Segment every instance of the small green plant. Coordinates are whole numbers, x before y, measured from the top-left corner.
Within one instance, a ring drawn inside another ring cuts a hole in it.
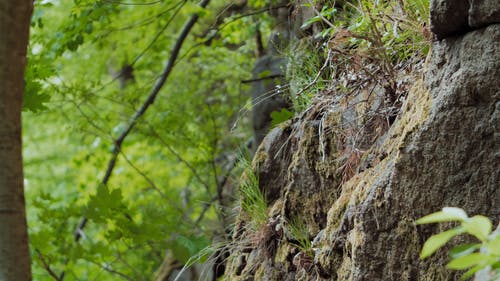
[[[311,25],[315,23],[322,22],[323,22],[327,23],[329,27],[324,29],[318,34],[315,36],[322,38],[329,36],[334,30],[334,26],[332,22],[334,21],[334,17],[338,10],[333,6],[324,5],[321,10],[321,11],[316,10],[317,15],[307,20],[307,21],[300,27],[304,29]],[[315,9],[313,4],[305,4],[302,6],[307,7],[311,7]]]
[[[291,111],[285,108],[286,109],[282,109],[279,111],[273,111],[271,114],[271,126],[274,127],[275,127],[284,122],[290,119],[294,116],[294,113]]]
[[[259,187],[259,182],[257,174],[255,173],[250,161],[249,158],[241,157],[239,161],[239,165],[243,168],[240,187],[240,202],[242,210],[249,216],[254,225],[257,229],[261,226],[267,223],[267,203],[265,197],[263,193]]]
[[[448,269],[459,270],[470,269],[462,276],[461,280],[464,280],[472,276],[477,272],[484,269],[489,270],[492,275],[490,280],[499,280],[500,274],[500,231],[492,232],[492,223],[486,216],[477,215],[469,218],[465,211],[459,208],[449,207],[444,207],[442,211],[431,214],[417,220],[415,224],[425,224],[443,222],[459,222],[460,225],[451,229],[432,236],[426,241],[420,254],[421,259],[429,257],[454,237],[461,234],[468,234],[477,238],[481,243],[464,244],[454,247],[450,252],[451,261],[447,265]]]
[[[309,240],[309,235],[308,231],[307,226],[302,220],[296,217],[290,220],[287,224],[287,228],[294,241],[293,244],[297,246],[297,247],[308,256],[312,256],[312,244],[310,238]]]
[[[386,90],[387,99],[386,112],[396,112],[399,105],[396,101],[408,91],[408,85],[396,86],[399,74],[410,70],[415,61],[424,61],[430,47],[429,12],[429,0],[372,1],[368,0],[334,1],[314,1],[310,0],[301,5],[306,9],[313,10],[313,15],[302,25],[303,30],[311,27],[315,33],[310,47],[299,45],[292,48],[287,71],[287,77],[291,77],[290,88],[295,112],[301,112],[309,108],[314,97],[319,93],[341,95],[351,98],[361,92],[366,85],[373,84],[383,85]]]
[[[326,65],[322,54],[309,42],[301,42],[296,45],[287,53],[288,63],[286,76],[292,78],[290,81],[290,89],[292,105],[292,112],[301,112],[307,109],[312,103],[313,97],[320,93],[328,85],[330,73],[326,73],[325,68],[321,65]]]

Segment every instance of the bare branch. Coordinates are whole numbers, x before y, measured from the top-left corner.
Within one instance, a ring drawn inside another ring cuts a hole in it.
[[[274,75],[270,75],[263,77],[256,78],[254,79],[243,80],[240,82],[244,84],[247,83],[252,83],[261,81],[271,79],[281,78],[286,77],[282,74],[272,74]]]
[[[47,272],[54,280],[58,281],[62,280],[52,269],[50,266],[49,262],[47,261],[45,256],[37,249],[35,249],[35,251],[44,268]]]

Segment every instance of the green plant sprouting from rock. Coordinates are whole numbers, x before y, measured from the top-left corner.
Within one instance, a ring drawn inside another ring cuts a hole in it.
[[[463,209],[451,207],[445,207],[440,211],[421,218],[416,221],[417,224],[422,224],[452,222],[458,222],[459,225],[449,230],[434,235],[427,239],[420,254],[421,259],[429,257],[454,237],[463,234],[468,234],[481,241],[478,243],[462,244],[454,247],[450,252],[451,261],[447,265],[448,268],[455,270],[464,270],[468,269],[463,275],[461,280],[465,280],[469,278],[479,271],[484,270],[488,280],[498,280],[500,277],[500,228],[492,232],[492,221],[486,217],[479,215],[469,217]]]
[[[286,224],[286,228],[291,236],[292,243],[296,246],[303,252],[307,255],[312,257],[313,253],[312,252],[312,244],[306,224],[298,217],[291,218]]]
[[[289,77],[293,77],[291,84],[292,94],[297,113],[307,108],[314,96],[321,92],[335,92],[339,95],[351,95],[356,87],[354,80],[375,83],[379,83],[385,87],[395,88],[395,78],[404,68],[423,60],[426,56],[430,47],[430,33],[428,20],[429,10],[429,0],[378,1],[356,0],[350,1],[327,2],[323,1],[310,1],[303,5],[315,11],[315,15],[305,22],[302,28],[306,29],[314,26],[317,31],[314,35],[314,39],[308,38],[308,43],[301,42],[298,46],[299,56],[292,46],[289,67]]]
[[[267,223],[268,218],[267,213],[267,205],[265,197],[259,186],[259,182],[258,177],[251,164],[249,160],[246,160],[242,158],[239,162],[243,170],[242,176],[239,189],[240,195],[240,201],[241,209],[249,216],[254,228],[258,229]]]

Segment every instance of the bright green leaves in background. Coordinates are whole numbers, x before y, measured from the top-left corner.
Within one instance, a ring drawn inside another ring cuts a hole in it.
[[[148,5],[121,5],[122,1],[36,1],[31,32],[24,101],[24,157],[29,230],[35,280],[54,280],[49,275],[49,269],[57,275],[65,274],[64,280],[116,280],[125,276],[131,280],[151,280],[167,253],[183,263],[210,244],[213,232],[217,226],[219,208],[213,205],[222,166],[228,163],[220,162],[222,152],[238,151],[252,134],[242,106],[248,101],[247,87],[239,82],[250,78],[255,46],[255,19],[248,17],[226,19],[223,27],[214,26],[218,14],[229,3],[221,0],[213,0],[207,9],[198,8],[197,1],[170,0],[153,1]],[[124,142],[115,168],[107,185],[99,184],[108,166],[114,141],[146,98],[163,69],[182,27],[190,16],[196,12],[202,17],[186,40],[172,74],[153,105]],[[121,68],[131,65],[133,78],[121,89],[117,76]],[[76,227],[83,217],[90,219],[78,244],[74,240]],[[140,4],[144,1],[126,1]]]
[[[47,108],[44,104],[50,101],[50,96],[48,92],[44,88],[43,81],[54,74],[53,70],[49,67],[43,67],[49,65],[34,58],[28,62],[25,74],[25,86],[23,100],[23,110],[28,110],[34,112],[38,112],[47,109]]]
[[[450,252],[450,256],[452,260],[448,263],[447,267],[451,269],[458,270],[469,269],[462,277],[462,281],[474,275],[478,271],[484,269],[490,270],[493,280],[500,277],[500,231],[492,232],[492,222],[486,217],[479,215],[472,217],[468,217],[464,210],[457,208],[449,207],[445,207],[442,211],[431,214],[416,221],[417,224],[423,224],[443,222],[460,222],[459,226],[432,236],[426,241],[420,255],[422,259],[430,256],[454,237],[461,234],[468,234],[473,236],[481,242],[479,243],[465,244],[454,247]]]
[[[290,119],[294,116],[294,113],[289,110],[285,108],[286,109],[282,109],[279,111],[275,111],[271,113],[271,119],[272,117],[271,124],[273,127],[278,125],[281,123],[286,121]]]
[[[87,204],[85,207],[83,214],[85,217],[94,221],[97,223],[101,223],[105,222],[109,218],[113,218],[119,216],[120,214],[132,220],[132,218],[127,213],[126,207],[123,202],[123,198],[122,193],[120,189],[109,190],[108,186],[100,184],[98,187],[95,195],[91,195]]]
[[[169,248],[174,252],[176,256],[182,264],[187,264],[191,258],[196,256],[196,255],[204,250],[209,245],[211,241],[206,238],[207,237],[201,236],[193,236],[187,237],[182,235],[175,238],[175,239]],[[200,261],[204,261],[202,256]]]

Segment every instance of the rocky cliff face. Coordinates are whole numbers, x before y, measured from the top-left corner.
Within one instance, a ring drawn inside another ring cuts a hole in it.
[[[231,280],[458,280],[459,275],[444,268],[447,258],[443,250],[428,260],[420,260],[418,256],[423,243],[430,235],[442,230],[439,226],[414,226],[414,220],[445,206],[463,207],[470,214],[485,214],[497,223],[500,212],[499,170],[500,78],[500,6],[497,0],[474,1],[434,0],[431,4],[431,29],[435,35],[431,53],[425,65],[422,78],[415,74],[397,117],[378,133],[373,133],[379,126],[371,126],[371,131],[361,131],[363,142],[359,151],[347,150],[339,144],[349,142],[343,134],[349,129],[353,114],[359,114],[359,108],[341,107],[330,95],[318,98],[314,104],[297,118],[273,130],[267,135],[254,158],[261,189],[265,192],[269,208],[267,224],[258,229],[246,227],[249,219],[242,213],[238,219],[230,248],[231,255],[227,263],[226,278]],[[371,98],[369,108],[379,104],[381,99]],[[303,224],[304,235],[297,234],[297,224]]]

